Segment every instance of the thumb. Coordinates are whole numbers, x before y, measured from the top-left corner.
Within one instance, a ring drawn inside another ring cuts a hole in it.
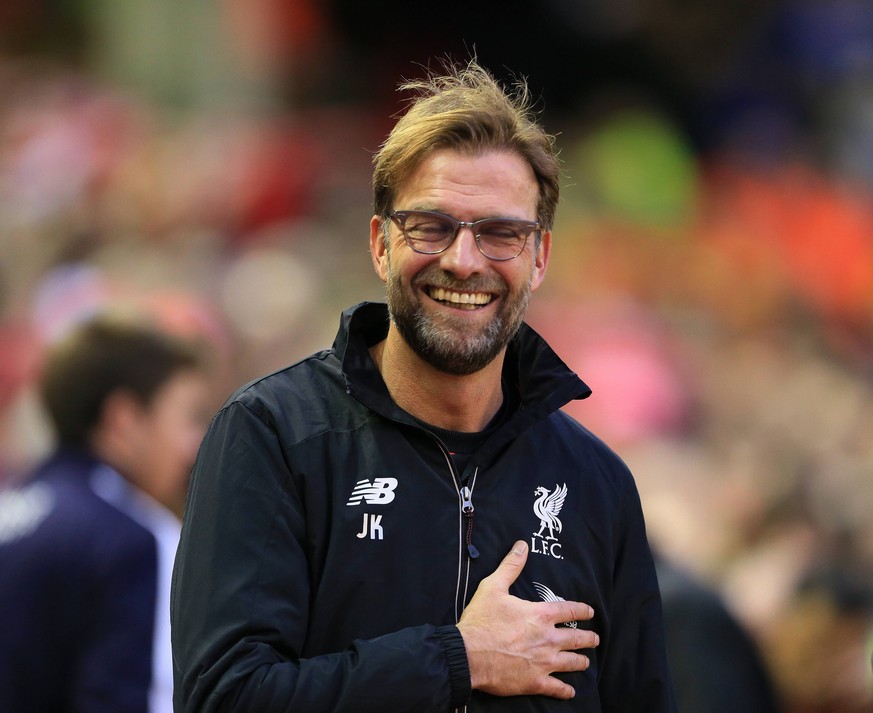
[[[526,563],[528,555],[528,547],[526,541],[520,540],[515,542],[511,550],[504,558],[491,576],[492,581],[504,591],[508,591],[510,586],[516,581]]]

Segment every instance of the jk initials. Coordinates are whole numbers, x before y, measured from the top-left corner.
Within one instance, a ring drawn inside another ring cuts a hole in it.
[[[383,515],[371,515],[367,513],[364,513],[363,518],[363,524],[362,531],[355,536],[360,539],[366,538],[369,532],[369,539],[374,540],[376,539],[381,540],[383,539],[383,529],[380,523]]]

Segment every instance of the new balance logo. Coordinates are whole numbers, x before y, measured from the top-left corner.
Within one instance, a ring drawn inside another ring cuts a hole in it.
[[[395,497],[395,490],[398,484],[398,479],[391,477],[376,477],[372,482],[366,479],[358,481],[347,503],[347,506],[355,506],[365,502],[371,505],[384,505],[393,501]]]

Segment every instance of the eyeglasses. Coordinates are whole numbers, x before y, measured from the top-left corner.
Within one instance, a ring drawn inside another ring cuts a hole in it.
[[[539,232],[541,225],[537,222],[499,218],[488,218],[472,222],[461,221],[446,214],[430,211],[403,210],[393,212],[390,217],[398,226],[408,246],[414,251],[424,254],[438,254],[448,249],[459,233],[462,227],[468,227],[472,230],[479,251],[486,257],[493,260],[501,261],[514,259],[521,254],[525,247],[528,236],[535,231]]]

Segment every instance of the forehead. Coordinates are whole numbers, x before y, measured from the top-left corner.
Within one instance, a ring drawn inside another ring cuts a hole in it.
[[[396,209],[428,209],[444,211],[462,219],[496,216],[535,219],[538,199],[538,186],[531,166],[518,154],[506,151],[491,151],[472,155],[449,149],[441,149],[427,156],[399,188],[396,201]]]

